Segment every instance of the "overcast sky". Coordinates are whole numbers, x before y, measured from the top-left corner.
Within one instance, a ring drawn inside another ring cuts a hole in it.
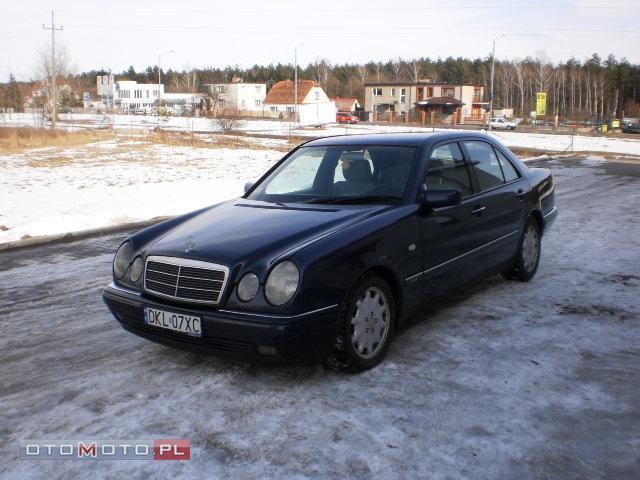
[[[299,61],[304,64],[325,56],[333,63],[384,60],[394,57],[483,57],[490,53],[493,38],[505,32],[507,36],[497,41],[496,56],[500,58],[521,58],[543,50],[554,62],[574,56],[583,59],[596,51],[604,58],[610,53],[640,64],[640,0],[617,0],[613,2],[586,0],[558,0],[543,2],[532,0],[435,1],[329,0],[318,2],[247,0],[240,2],[137,0],[31,0],[15,1],[3,0],[0,8],[3,20],[0,24],[0,81],[6,81],[11,70],[21,80],[32,79],[37,51],[49,44],[50,32],[42,29],[42,23],[50,24],[50,10],[54,8],[56,23],[65,29],[56,36],[66,45],[77,71],[102,68],[118,72],[132,65],[137,69],[156,64],[159,51],[176,51],[162,56],[162,67],[249,65],[293,62],[294,46],[299,43]]]

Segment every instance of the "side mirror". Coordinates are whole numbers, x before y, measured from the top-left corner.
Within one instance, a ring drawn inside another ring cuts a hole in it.
[[[424,212],[427,212],[437,208],[453,206],[460,204],[462,195],[460,191],[456,189],[438,190],[429,190],[423,187],[423,190],[420,203]]]
[[[244,186],[244,193],[246,193],[254,186],[254,182],[246,182]]]

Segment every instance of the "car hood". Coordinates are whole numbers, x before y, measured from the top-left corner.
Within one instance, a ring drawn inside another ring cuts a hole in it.
[[[189,219],[159,239],[147,249],[147,255],[162,255],[183,257],[223,264],[231,267],[239,263],[249,263],[269,257],[274,258],[298,246],[331,233],[389,208],[383,205],[324,205],[278,204],[240,199],[234,199],[212,207]]]

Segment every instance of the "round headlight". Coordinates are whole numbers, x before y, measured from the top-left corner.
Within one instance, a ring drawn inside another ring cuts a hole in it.
[[[258,290],[259,284],[259,280],[257,276],[253,273],[246,273],[241,280],[238,285],[237,290],[237,294],[240,300],[244,302],[247,302],[254,298]]]
[[[139,256],[135,258],[135,259],[131,266],[130,271],[129,277],[132,283],[136,283],[140,280],[143,270],[143,259]]]
[[[125,274],[129,266],[131,259],[132,251],[132,247],[131,243],[127,241],[121,245],[116,253],[113,264],[113,268],[114,274],[116,278],[121,279]]]
[[[285,261],[280,263],[272,270],[267,279],[265,286],[265,296],[269,303],[276,306],[282,305],[289,301],[294,295],[297,289],[299,281],[299,273],[298,269],[294,263],[290,261]]]

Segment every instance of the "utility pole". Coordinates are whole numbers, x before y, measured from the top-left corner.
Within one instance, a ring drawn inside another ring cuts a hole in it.
[[[297,55],[297,51],[298,47],[304,44],[296,44],[294,48],[294,123],[298,122],[298,76]]]
[[[50,76],[49,83],[50,81],[51,103],[51,129],[55,129],[57,117],[57,97],[58,95],[56,82],[58,73],[58,67],[56,64],[55,39],[55,32],[64,30],[62,26],[56,27],[54,21],[54,11],[51,11],[51,26],[47,27],[43,23],[42,28],[46,30],[51,30],[51,55]]]
[[[298,79],[297,56],[297,44],[294,51],[294,123],[297,123],[298,119],[298,108],[297,104],[298,86]]]

